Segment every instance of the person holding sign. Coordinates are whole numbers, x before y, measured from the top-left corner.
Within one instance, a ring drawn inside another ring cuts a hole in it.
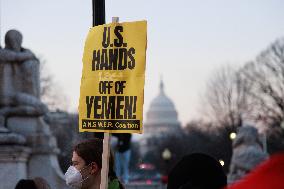
[[[117,175],[122,181],[123,183],[127,184],[129,180],[129,165],[131,154],[131,137],[132,135],[128,133],[115,133],[111,135],[118,138],[117,139],[117,143],[115,149],[115,168]]]
[[[74,147],[73,151],[72,162],[72,166],[70,166],[65,174],[66,182],[67,185],[77,189],[100,189],[101,177],[102,162],[103,144],[103,140],[96,138],[94,139],[90,139],[79,143]],[[124,189],[123,185],[120,182],[117,178],[113,166],[114,162],[112,154],[109,161],[109,175],[108,173],[109,180],[108,185],[108,189]]]

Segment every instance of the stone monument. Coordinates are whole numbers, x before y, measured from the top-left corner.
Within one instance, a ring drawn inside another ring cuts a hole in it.
[[[263,161],[268,157],[268,153],[264,152],[262,144],[259,137],[257,129],[255,127],[248,125],[241,127],[238,132],[236,137],[233,142],[233,152],[228,178],[228,183],[232,183],[237,181],[241,179],[248,173],[252,170],[259,164]]]
[[[48,181],[52,188],[68,188],[65,184],[64,178],[58,164],[57,155],[59,152],[54,136],[50,133],[49,125],[44,122],[43,117],[48,111],[46,105],[40,101],[39,61],[32,52],[21,47],[22,41],[22,37],[21,33],[15,30],[9,30],[5,36],[5,48],[0,50],[0,145],[0,178],[1,182],[0,189],[4,189],[14,188],[19,179],[42,177]]]

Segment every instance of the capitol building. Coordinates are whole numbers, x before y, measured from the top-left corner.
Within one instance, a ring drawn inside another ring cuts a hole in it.
[[[178,114],[176,110],[175,106],[173,102],[166,94],[164,88],[164,84],[162,80],[161,80],[159,88],[159,94],[151,101],[149,109],[146,115],[146,119],[144,123],[144,131],[143,138],[140,144],[141,154],[145,154],[149,149],[149,147],[153,145],[148,143],[150,138],[156,137],[160,137],[161,139],[170,135],[180,135],[182,132],[181,124],[178,119]]]

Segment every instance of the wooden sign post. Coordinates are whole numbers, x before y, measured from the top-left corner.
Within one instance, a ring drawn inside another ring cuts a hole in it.
[[[109,164],[110,146],[110,134],[108,133],[104,133],[103,148],[102,161],[101,178],[100,189],[107,189],[108,187],[108,180]]]

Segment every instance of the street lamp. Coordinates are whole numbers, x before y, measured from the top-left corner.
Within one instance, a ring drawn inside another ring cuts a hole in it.
[[[219,162],[221,165],[222,166],[226,165],[225,164],[225,162],[221,159],[220,158]]]
[[[162,176],[162,183],[167,184],[168,180],[168,173],[169,169],[168,171],[169,166],[168,163],[171,158],[172,158],[172,154],[170,150],[167,148],[165,148],[162,153],[162,158],[164,161],[164,176]]]
[[[236,138],[237,134],[235,132],[231,132],[230,135],[230,139],[233,140]]]
[[[165,161],[169,161],[170,160],[172,155],[169,149],[167,148],[166,147],[162,153],[162,157]]]

